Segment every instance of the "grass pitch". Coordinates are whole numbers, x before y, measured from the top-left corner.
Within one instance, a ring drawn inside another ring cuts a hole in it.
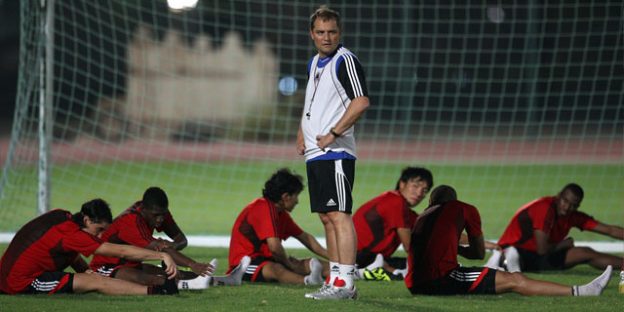
[[[335,311],[515,311],[621,311],[624,301],[624,295],[618,292],[618,272],[614,272],[613,277],[602,296],[598,297],[526,297],[515,294],[510,294],[491,296],[454,296],[446,297],[412,296],[401,281],[385,282],[357,282],[360,298],[354,301],[316,301],[304,298],[304,293],[315,290],[315,287],[268,284],[244,284],[240,287],[215,287],[200,291],[185,291],[177,296],[122,296],[114,297],[95,294],[16,296],[0,295],[0,311],[155,311]],[[583,265],[568,271],[537,274],[527,274],[531,277],[572,285],[589,282],[601,272],[588,266]],[[214,257],[219,258],[218,274],[222,274],[227,264],[227,248],[198,248],[188,247],[184,252],[196,260],[207,261]],[[301,257],[311,256],[304,250],[292,250],[293,255]],[[481,265],[483,261],[472,261],[462,260],[463,265]],[[7,245],[0,245],[1,253]]]

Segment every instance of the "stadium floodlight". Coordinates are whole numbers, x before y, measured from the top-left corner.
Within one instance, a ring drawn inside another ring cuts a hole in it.
[[[170,10],[174,12],[179,12],[183,11],[190,10],[196,7],[198,3],[198,0],[167,0],[167,4]]]

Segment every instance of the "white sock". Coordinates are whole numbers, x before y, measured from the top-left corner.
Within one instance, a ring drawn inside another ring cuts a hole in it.
[[[199,276],[195,278],[188,280],[182,280],[178,281],[178,289],[182,289],[195,290],[204,289],[208,288],[210,283],[211,277],[209,276]]]
[[[611,277],[612,270],[612,266],[610,264],[602,274],[587,284],[578,286],[573,286],[572,291],[574,296],[599,296],[608,283]]]
[[[355,265],[339,264],[339,274],[338,279],[334,281],[333,285],[336,287],[343,288],[352,289],[354,285]]]
[[[494,269],[499,269],[499,265],[502,254],[499,250],[494,250],[493,249],[492,254],[486,263],[485,266],[486,267]]]
[[[326,284],[333,285],[334,282],[336,278],[339,274],[339,264],[336,262],[334,262],[330,261],[329,264],[330,270],[330,274],[329,279]]]
[[[309,262],[309,264],[310,274],[305,276],[304,279],[304,284],[307,285],[318,285],[323,283],[323,279],[322,274],[323,267],[319,260],[315,258],[311,258]]]
[[[384,258],[382,254],[377,254],[373,262],[368,265],[364,268],[357,268],[356,266],[356,272],[354,276],[355,279],[361,279],[364,277],[364,273],[366,270],[371,271],[377,268],[382,267],[383,267],[384,262]]]
[[[382,254],[377,254],[374,261],[366,267],[366,269],[371,270],[373,270],[379,267],[383,267],[384,262],[384,258]]]
[[[510,247],[505,248],[503,252],[505,257],[506,268],[508,272],[521,272],[520,257],[519,253],[515,247],[510,246]]]
[[[395,269],[392,273],[393,275],[398,276],[402,276],[404,279],[407,274],[407,269]]]

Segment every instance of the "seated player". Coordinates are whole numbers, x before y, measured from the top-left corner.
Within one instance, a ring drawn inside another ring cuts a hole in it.
[[[193,271],[181,273],[177,276],[179,280],[179,289],[201,289],[206,288],[213,282],[210,276],[215,268],[210,264],[200,263],[186,256],[176,249],[186,246],[186,238],[175,222],[168,208],[169,204],[167,196],[163,190],[157,187],[150,187],[144,193],[142,200],[137,202],[116,218],[111,225],[102,235],[102,240],[113,243],[140,247],[165,252],[171,255],[177,265],[188,267]],[[160,285],[164,283],[163,268],[150,264],[134,261],[129,261],[120,258],[95,255],[90,264],[92,270],[102,275],[130,281],[144,285]],[[163,231],[175,241],[170,241],[153,237],[154,230]],[[241,271],[238,275],[239,281],[234,280],[229,284],[240,284]]]
[[[36,294],[81,293],[96,291],[104,294],[123,295],[176,294],[178,290],[173,278],[177,273],[173,258],[166,253],[130,246],[113,244],[101,241],[98,237],[113,221],[109,205],[101,199],[95,199],[83,204],[79,213],[73,214],[64,210],[56,209],[39,216],[26,224],[17,232],[0,260],[0,293],[13,294]],[[108,278],[92,273],[86,273],[88,268],[81,255],[88,256],[94,254],[121,258],[133,261],[160,260],[167,266],[165,273],[168,278],[164,285],[147,286],[127,281]],[[70,265],[78,273],[70,273],[62,271]]]
[[[405,279],[406,286],[412,294],[441,295],[474,294],[499,294],[509,292],[514,292],[524,295],[575,296],[596,296],[600,295],[611,277],[612,267],[608,266],[602,274],[588,284],[572,287],[550,282],[531,279],[520,273],[512,273],[484,267],[464,267],[459,265],[457,258],[458,254],[469,259],[483,259],[485,252],[485,245],[482,232],[480,216],[476,207],[458,200],[455,190],[451,186],[441,185],[434,189],[430,196],[430,206],[420,214],[413,229],[408,257],[408,273]],[[464,246],[459,243],[460,233],[467,232],[468,245]]]
[[[403,169],[393,191],[387,191],[367,202],[358,209],[353,216],[353,221],[357,236],[357,253],[356,262],[359,268],[357,276],[369,280],[378,280],[403,279],[406,273],[406,257],[392,257],[401,243],[406,251],[410,244],[411,229],[418,215],[411,209],[422,201],[433,185],[433,177],[431,172],[425,168],[415,167],[408,167]],[[382,266],[384,269],[375,269]]]
[[[315,258],[305,259],[298,259],[288,256],[281,241],[293,236],[311,251],[321,257],[327,258],[327,252],[312,235],[304,231],[295,223],[290,214],[298,203],[298,197],[303,188],[302,177],[291,172],[284,168],[277,171],[266,181],[262,193],[263,197],[256,199],[244,208],[238,216],[232,229],[229,252],[230,271],[234,268],[244,256],[248,256],[252,259],[242,279],[253,282],[275,282],[291,284],[304,284],[308,285],[321,284],[323,280],[322,273],[328,274],[328,266],[326,262],[322,262]]]
[[[578,184],[570,183],[563,188],[556,196],[543,197],[527,204],[519,209],[514,216],[498,242],[503,249],[503,258],[500,252],[494,252],[487,265],[491,267],[505,266],[509,272],[553,270],[567,269],[585,263],[597,269],[605,269],[608,265],[621,270],[624,258],[596,251],[589,247],[579,247],[575,246],[572,238],[568,236],[570,229],[576,227],[581,230],[586,230],[606,235],[619,240],[624,240],[624,227],[605,224],[578,210],[584,195],[583,189]]]

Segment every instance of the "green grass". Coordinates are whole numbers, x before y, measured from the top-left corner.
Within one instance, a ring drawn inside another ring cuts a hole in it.
[[[615,272],[611,281],[601,297],[525,297],[515,294],[508,294],[492,296],[460,296],[442,297],[412,296],[407,290],[402,282],[356,282],[361,296],[359,300],[353,301],[327,302],[306,300],[302,294],[316,289],[308,286],[290,286],[274,284],[245,284],[240,287],[216,287],[201,291],[183,292],[178,296],[172,297],[150,296],[131,296],[111,297],[97,294],[38,296],[0,296],[0,311],[174,311],[346,311],[532,311],[621,311],[624,295],[618,293],[618,276]],[[567,284],[587,283],[601,272],[584,265],[568,271],[539,274],[527,274],[531,277]],[[227,262],[227,250],[222,248],[187,248],[184,252],[197,260],[208,261],[215,256],[220,261],[219,274],[223,273]],[[293,250],[291,254],[306,258],[310,254],[304,250]],[[460,261],[465,265],[481,265],[481,261]],[[0,245],[1,252],[7,245]]]
[[[243,207],[260,195],[265,180],[277,167],[288,166],[305,177],[304,163],[297,161],[283,163],[264,162],[217,161],[202,163],[154,163],[132,162],[108,164],[79,164],[55,166],[52,173],[52,207],[77,211],[82,203],[90,198],[101,197],[110,202],[114,214],[117,214],[139,199],[146,187],[157,184],[167,191],[170,201],[170,207],[176,220],[187,234],[205,234],[228,235],[234,220]],[[557,193],[564,184],[574,181],[585,187],[586,196],[580,209],[605,222],[616,222],[624,220],[621,191],[624,187],[624,165],[602,165],[598,164],[580,165],[460,165],[414,164],[427,166],[433,173],[436,185],[445,184],[453,185],[457,189],[460,199],[473,204],[479,208],[486,238],[498,238],[516,210],[522,205],[538,197]],[[19,185],[30,185],[30,192],[7,192],[4,198],[0,198],[0,231],[14,231],[34,216],[36,204],[36,187],[34,170],[14,170],[10,177]],[[401,169],[408,164],[385,163],[360,161],[357,165],[354,193],[355,208],[384,191],[393,189]],[[323,235],[322,228],[316,215],[310,213],[308,194],[305,189],[301,194],[299,204],[293,213],[294,219],[307,231],[315,235]],[[590,233],[574,232],[576,240],[608,240],[608,238]],[[426,206],[426,200],[414,209],[420,213]]]

